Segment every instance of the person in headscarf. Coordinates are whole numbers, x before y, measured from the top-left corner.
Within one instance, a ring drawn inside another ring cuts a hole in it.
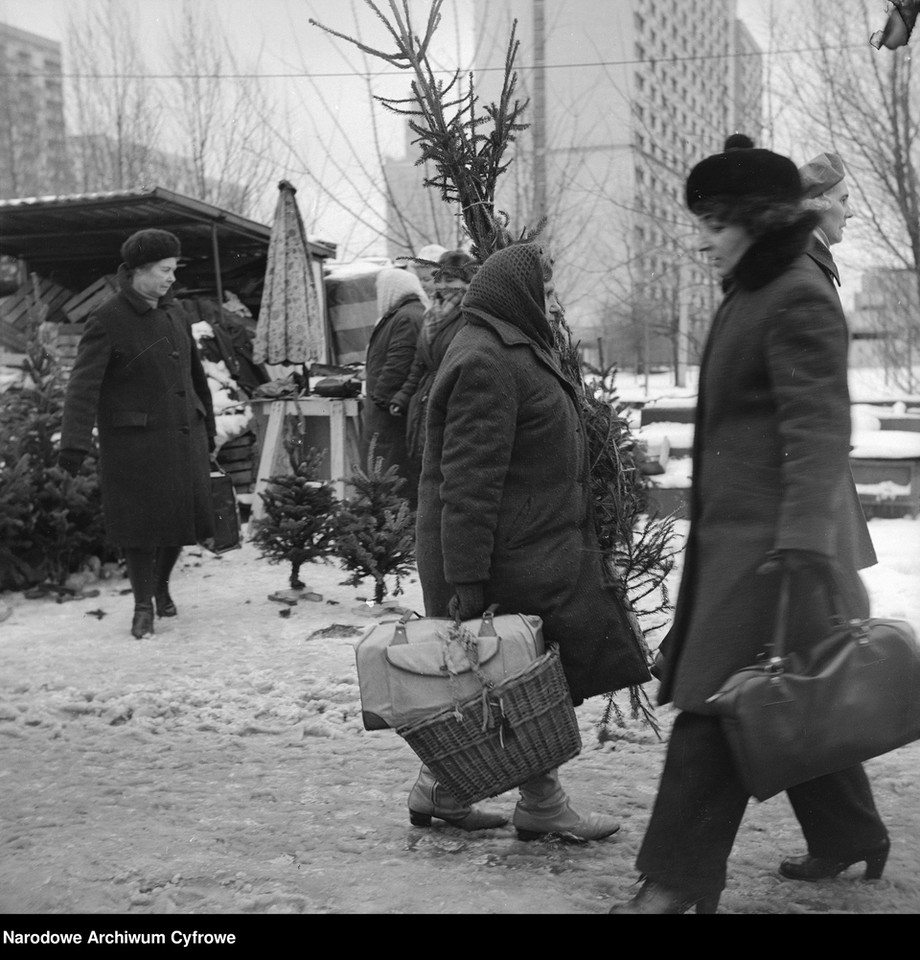
[[[119,288],[88,320],[66,390],[59,460],[62,467],[75,476],[92,445],[92,427],[98,426],[100,482],[107,537],[123,548],[135,605],[131,633],[138,640],[154,633],[154,606],[158,617],[176,617],[178,610],[169,592],[170,577],[183,545],[200,543],[213,535],[209,455],[215,448],[215,422],[209,386],[185,314],[177,308],[172,292],[181,246],[176,235],[160,229],[144,229],[127,238],[121,249],[122,263],[117,272]]]
[[[723,150],[693,167],[685,184],[686,203],[697,222],[699,251],[710,259],[726,290],[703,351],[694,435],[690,525],[674,621],[661,644],[659,704],[672,703],[680,712],[673,724],[659,790],[635,865],[644,883],[634,898],[609,910],[614,914],[715,913],[726,882],[727,862],[749,799],[720,720],[708,701],[733,674],[755,662],[772,641],[782,578],[792,582],[786,643],[792,650],[825,637],[836,622],[827,584],[834,582],[845,617],[868,617],[869,600],[857,570],[876,561],[863,517],[845,508],[855,495],[849,463],[850,407],[847,380],[848,333],[836,292],[808,255],[819,215],[802,207],[802,181],[794,162],[735,134]],[[786,793],[805,836],[809,855],[784,860],[779,871],[789,879],[818,880],[835,876],[857,862],[866,862],[866,878],[881,876],[890,845],[862,765],[856,766],[791,787]]]
[[[406,269],[417,276],[429,301],[433,298],[435,287],[435,275],[440,258],[448,251],[441,244],[433,243],[424,246],[420,249],[414,258],[408,258]]]
[[[434,290],[431,304],[424,316],[412,368],[404,384],[391,400],[389,412],[395,416],[406,418],[406,435],[407,451],[417,486],[425,435],[425,424],[428,395],[441,362],[455,335],[465,322],[461,308],[461,302],[479,265],[473,257],[462,250],[446,251],[441,257],[434,278]]]
[[[585,427],[577,391],[563,373],[556,345],[561,316],[550,257],[539,243],[517,243],[491,254],[475,274],[461,306],[466,322],[455,336],[430,389],[417,521],[417,564],[428,617],[477,618],[494,603],[500,612],[541,616],[546,643],[557,644],[573,703],[650,680],[645,655],[616,587],[605,572],[595,530]],[[522,840],[562,834],[582,841],[599,840],[615,833],[619,826],[614,816],[576,812],[555,769],[522,785],[511,822]],[[411,823],[424,826],[435,817],[467,831],[499,826],[507,819],[459,804],[424,765],[408,799]]]
[[[361,443],[362,467],[366,467],[372,443],[375,459],[380,458],[384,470],[394,464],[405,482],[399,493],[408,500],[413,510],[416,505],[417,471],[413,469],[406,447],[406,422],[404,417],[394,416],[390,411],[391,402],[406,380],[414,358],[420,329],[428,301],[417,276],[403,268],[386,268],[377,273],[376,284],[378,320],[369,340],[366,356],[366,398],[364,404]]]

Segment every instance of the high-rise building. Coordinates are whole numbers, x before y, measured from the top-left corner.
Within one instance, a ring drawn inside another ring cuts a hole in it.
[[[65,193],[71,185],[65,142],[61,46],[58,42],[0,23],[0,197],[5,198]]]
[[[497,206],[508,211],[517,227],[533,227],[543,214],[548,215],[547,237],[555,254],[557,281],[569,321],[587,359],[598,364],[676,364],[693,359],[719,294],[709,269],[697,260],[692,226],[683,204],[683,185],[690,168],[703,157],[719,150],[726,136],[739,130],[758,142],[761,131],[761,69],[758,45],[736,15],[735,0],[526,0],[474,0],[475,64],[481,102],[489,103],[497,94],[512,24],[516,19],[518,98],[531,100],[524,119],[532,125],[517,142],[514,162],[500,183]]]

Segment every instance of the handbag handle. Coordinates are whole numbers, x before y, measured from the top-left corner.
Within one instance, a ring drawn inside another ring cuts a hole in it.
[[[420,615],[416,612],[407,610],[400,617],[394,629],[394,637],[390,645],[408,644],[406,625],[413,617],[421,619]],[[494,617],[499,604],[491,604],[482,615],[482,620],[478,634],[479,637],[492,636],[498,636],[494,626]]]
[[[771,670],[780,672],[787,652],[786,643],[789,627],[789,618],[791,603],[791,572],[787,569],[782,569],[776,615],[774,623],[772,639],[768,648],[768,665]],[[818,568],[818,574],[830,605],[832,619],[842,624],[848,619],[843,612],[843,603],[839,588],[833,578],[832,571]]]

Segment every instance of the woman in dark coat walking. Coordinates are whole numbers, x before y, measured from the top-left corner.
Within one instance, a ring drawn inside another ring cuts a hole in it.
[[[518,243],[492,254],[478,270],[462,303],[466,324],[453,338],[430,393],[417,522],[417,560],[427,616],[473,618],[495,603],[501,613],[530,613],[542,617],[546,641],[557,644],[574,703],[650,679],[643,650],[615,587],[606,576],[595,532],[585,431],[577,392],[561,370],[554,327],[561,312],[555,293],[551,263],[539,244]],[[555,771],[522,785],[512,822],[525,840],[558,832],[586,839],[603,839],[619,829],[613,817],[575,813]],[[487,815],[458,805],[424,769],[409,798],[410,811],[425,819],[435,816],[471,830]]]
[[[68,383],[63,414],[60,464],[75,475],[90,448],[94,424],[98,428],[100,482],[107,537],[123,548],[135,603],[132,633],[138,640],[154,632],[154,600],[158,617],[176,616],[178,610],[168,591],[169,578],[183,545],[196,543],[213,535],[208,454],[214,449],[215,424],[210,389],[187,321],[171,296],[180,249],[179,239],[166,231],[151,229],[137,232],[124,243],[118,277],[120,289],[89,318]]]
[[[361,452],[362,465],[366,466],[371,444],[374,443],[374,457],[382,459],[384,469],[394,465],[406,483],[400,492],[415,510],[418,479],[418,464],[410,458],[406,445],[406,422],[404,417],[392,415],[390,405],[394,396],[402,387],[410,371],[414,358],[423,317],[428,301],[418,277],[406,269],[386,268],[378,273],[376,280],[378,319],[371,336],[366,353],[366,398],[364,404]]]
[[[390,411],[394,416],[406,418],[406,435],[407,453],[411,460],[420,465],[425,441],[425,427],[428,397],[438,369],[453,338],[466,321],[461,311],[461,301],[479,265],[473,257],[461,250],[446,251],[439,261],[438,268],[434,275],[434,287],[432,303],[424,315],[412,368],[404,384],[391,400]]]
[[[706,702],[734,672],[753,663],[770,642],[782,572],[792,577],[790,645],[801,645],[830,632],[832,611],[823,586],[828,575],[834,578],[850,617],[868,616],[868,597],[856,570],[876,562],[863,517],[843,508],[855,496],[849,464],[850,412],[847,382],[848,332],[837,296],[806,254],[818,216],[802,210],[800,177],[793,162],[739,137],[693,168],[686,185],[686,201],[697,219],[701,252],[709,256],[726,289],[702,357],[694,441],[690,528],[674,622],[661,646],[659,702],[678,708],[655,806],[635,865],[646,880],[635,898],[610,913],[715,912],[726,877],[726,864],[749,798],[738,775],[719,721]],[[803,830],[809,855],[783,864],[782,873],[798,879],[821,879],[865,860],[868,876],[880,876],[890,843],[861,765],[790,788],[787,794]]]

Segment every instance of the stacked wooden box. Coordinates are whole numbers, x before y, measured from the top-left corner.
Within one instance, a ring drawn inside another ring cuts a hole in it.
[[[53,281],[34,276],[21,285],[15,292],[0,303],[0,343],[10,350],[22,353],[26,349],[30,323],[38,324],[43,322],[58,323],[66,319],[62,307],[72,296],[72,292]]]

